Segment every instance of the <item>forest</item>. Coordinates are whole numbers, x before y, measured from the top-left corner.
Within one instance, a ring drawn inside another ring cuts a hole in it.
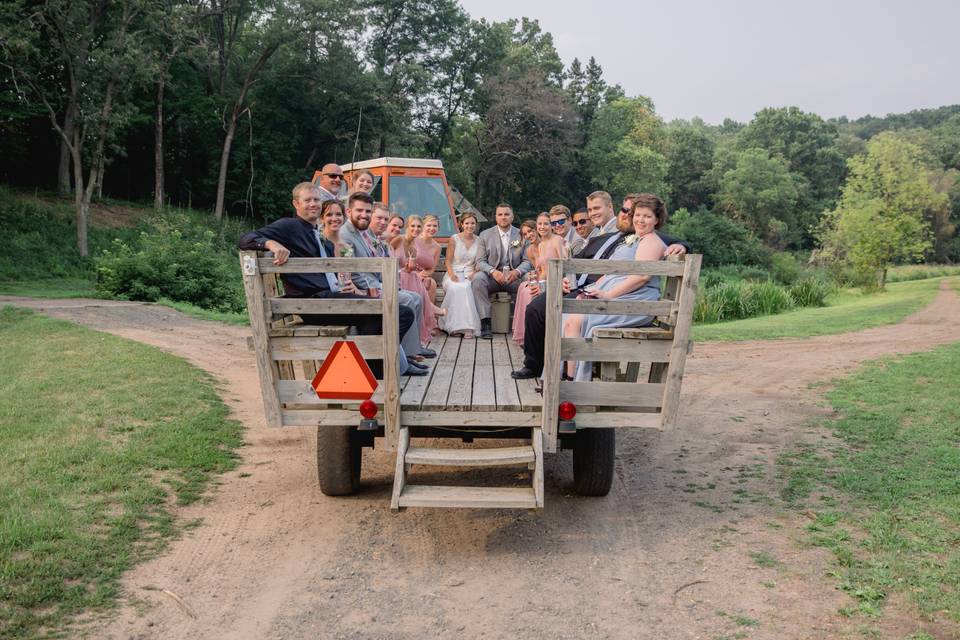
[[[563,64],[550,34],[530,17],[497,22],[472,19],[455,0],[12,0],[0,6],[0,182],[19,189],[44,189],[70,198],[76,210],[79,254],[88,255],[86,224],[91,201],[112,198],[209,211],[212,218],[272,219],[289,213],[289,188],[326,162],[347,162],[385,155],[442,158],[451,183],[483,212],[506,200],[525,216],[560,202],[576,208],[591,190],[606,189],[617,198],[628,192],[651,191],[666,197],[673,230],[691,240],[709,264],[768,264],[775,253],[785,251],[842,265],[848,274],[869,280],[895,262],[958,262],[960,250],[954,223],[960,215],[960,104],[878,117],[826,119],[795,107],[763,108],[748,122],[665,121],[649,97],[626,95],[593,58]]]

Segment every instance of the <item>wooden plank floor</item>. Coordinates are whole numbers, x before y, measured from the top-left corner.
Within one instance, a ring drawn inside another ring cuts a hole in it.
[[[510,371],[522,366],[522,352],[506,335],[495,334],[492,340],[440,336],[432,341],[430,346],[439,353],[437,358],[423,362],[430,368],[428,376],[404,378],[401,400],[402,410],[499,411],[539,411],[543,400],[533,380],[515,381],[510,376]]]

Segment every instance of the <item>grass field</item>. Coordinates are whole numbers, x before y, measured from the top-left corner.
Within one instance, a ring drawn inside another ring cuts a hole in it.
[[[0,389],[0,638],[31,638],[68,629],[72,615],[84,609],[109,607],[116,597],[120,573],[157,551],[185,525],[173,517],[171,507],[197,500],[213,476],[235,466],[234,449],[241,444],[241,425],[227,418],[227,409],[216,395],[212,379],[183,361],[150,347],[10,307],[0,308],[0,360],[5,364]]]
[[[840,417],[828,425],[840,443],[799,446],[779,460],[785,481],[784,497],[799,508],[813,510],[817,517],[807,528],[807,543],[829,549],[834,554],[833,576],[856,604],[841,613],[877,616],[888,597],[897,592],[912,600],[925,617],[960,621],[960,431],[960,342],[929,352],[872,363],[850,378],[842,381],[827,396]]]
[[[830,297],[828,307],[807,308],[775,315],[693,327],[693,339],[697,341],[732,341],[789,337],[805,337],[836,334],[899,322],[930,303],[936,295],[940,285],[940,278],[933,278],[888,284],[886,292],[866,295],[855,291],[845,291]]]

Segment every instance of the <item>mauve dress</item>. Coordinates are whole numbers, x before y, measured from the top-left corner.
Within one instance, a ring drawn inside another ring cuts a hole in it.
[[[422,306],[422,321],[420,327],[420,340],[422,344],[428,344],[432,336],[432,331],[436,324],[436,319],[433,302],[417,272],[409,272],[404,269],[407,258],[404,251],[404,246],[402,242],[396,249],[391,249],[391,255],[400,259],[400,288],[420,295]],[[414,250],[417,251],[417,263],[420,264],[420,252],[417,243],[419,239],[415,239],[413,245]],[[432,256],[428,256],[428,260],[432,260]]]
[[[512,326],[512,338],[518,345],[523,346],[526,308],[535,296],[530,293],[529,282],[523,282],[518,289],[514,310],[514,314]],[[539,280],[540,294],[545,289],[545,269],[549,258],[567,258],[565,249],[547,251],[541,256],[538,248],[533,248],[537,258],[530,260],[535,264],[535,269],[532,273],[537,273]]]

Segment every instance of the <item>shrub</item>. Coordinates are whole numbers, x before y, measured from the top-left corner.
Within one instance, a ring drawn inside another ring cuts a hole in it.
[[[775,252],[771,257],[771,262],[770,271],[773,279],[779,283],[786,285],[792,284],[800,278],[802,273],[802,267],[793,254],[785,252]]]
[[[809,277],[798,281],[791,285],[788,290],[790,296],[797,307],[819,307],[826,306],[826,299],[833,291],[833,287],[830,283],[817,278]]]
[[[708,323],[719,322],[780,313],[791,309],[797,306],[789,291],[781,286],[769,281],[759,282],[735,281],[725,281],[716,286],[706,288],[698,296],[694,312],[695,322]]]
[[[780,313],[791,309],[795,306],[793,299],[785,288],[773,282],[752,282],[744,286],[743,297],[741,301],[741,317],[746,318]]]
[[[115,241],[111,248],[102,252],[96,259],[97,290],[102,293],[126,299],[149,301],[156,301],[163,297],[217,311],[244,311],[245,304],[236,253],[226,251],[221,237],[210,229],[199,230],[192,228],[185,216],[167,215],[151,219],[150,230],[141,232],[136,242]]]
[[[692,213],[685,209],[680,209],[672,214],[666,232],[690,243],[694,251],[703,255],[704,266],[713,266],[730,264],[766,266],[769,262],[770,251],[744,226],[724,216],[703,210]]]

